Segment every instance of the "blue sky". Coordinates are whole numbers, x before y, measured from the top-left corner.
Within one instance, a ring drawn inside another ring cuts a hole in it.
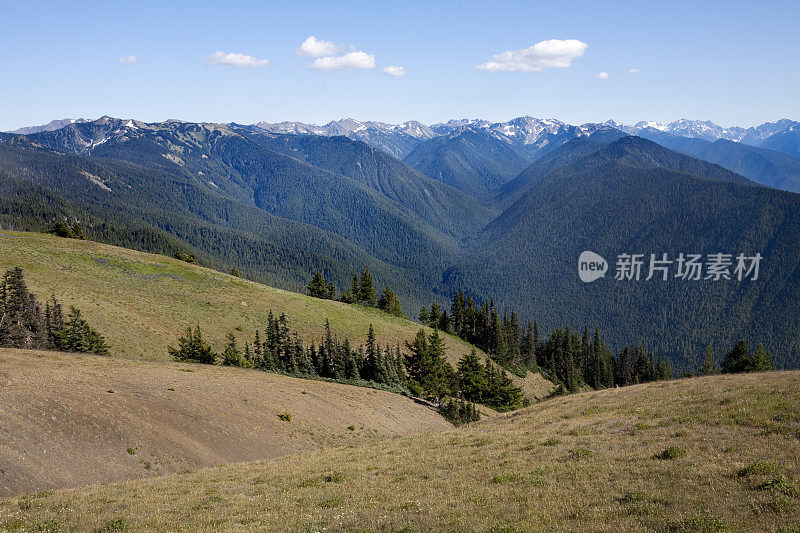
[[[240,122],[296,120],[320,123],[343,117],[394,122],[416,119],[428,124],[462,116],[500,121],[527,114],[577,123],[614,119],[624,123],[642,120],[708,119],[724,125],[751,125],[784,117],[800,119],[799,2],[645,2],[446,2],[434,1],[376,2],[46,2],[0,2],[0,131],[49,121],[55,118],[112,116],[152,121],[174,118],[195,121]],[[530,73],[477,69],[499,53],[524,49],[548,40],[575,40],[585,47],[568,48],[561,64]],[[309,68],[320,58],[297,56],[294,51],[310,36],[331,43],[321,66],[375,66],[356,70],[324,70]],[[261,66],[227,66],[225,54],[251,56],[238,61]],[[390,76],[381,70],[388,66],[405,67],[405,76]],[[208,64],[213,53],[221,52],[222,64]],[[118,61],[136,55],[135,63]],[[342,55],[364,52],[343,60]]]

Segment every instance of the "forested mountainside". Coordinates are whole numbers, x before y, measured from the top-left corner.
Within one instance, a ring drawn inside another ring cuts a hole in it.
[[[689,357],[709,344],[729,343],[738,338],[757,339],[774,348],[778,365],[797,365],[800,347],[796,333],[800,298],[800,196],[756,185],[727,170],[671,152],[641,138],[627,137],[550,173],[538,181],[469,245],[474,255],[464,264],[446,274],[449,285],[473,287],[479,294],[488,294],[517,308],[534,308],[541,325],[584,322],[598,325],[615,341],[636,339],[660,352]],[[675,261],[680,253],[689,254],[761,254],[765,257],[757,280],[705,279],[694,281],[674,277],[679,272],[675,263],[665,282],[658,271],[654,279],[646,280],[651,253]],[[585,250],[596,252],[609,262],[609,271],[604,278],[587,284],[577,280],[577,258]],[[645,254],[641,280],[614,280],[619,254]]]
[[[514,177],[531,163],[532,158],[484,130],[473,130],[468,128],[446,136],[435,137],[420,144],[403,160],[408,164],[423,173],[475,197],[481,198]]]
[[[150,251],[195,253],[202,264],[226,271],[235,266],[246,277],[301,291],[318,270],[341,291],[347,288],[352,273],[368,266],[378,286],[390,285],[398,294],[408,315],[436,300],[447,306],[454,291],[465,290],[483,300],[493,299],[497,308],[512,307],[523,321],[538,320],[544,331],[561,324],[599,326],[612,344],[638,340],[677,361],[692,357],[707,344],[726,346],[739,337],[765,342],[780,367],[800,363],[799,334],[791,318],[797,298],[799,196],[759,185],[730,170],[605,126],[541,134],[561,136],[531,157],[513,143],[503,145],[497,132],[465,130],[420,141],[405,163],[365,143],[340,136],[278,134],[248,126],[170,122],[154,124],[106,118],[24,136],[0,136],[0,219],[5,227],[40,230],[59,218],[81,219],[90,238]],[[761,278],[754,282],[723,281],[613,282],[614,259],[620,253],[666,254],[763,254]],[[577,256],[586,249],[603,255],[611,267],[607,278],[585,285],[577,276]],[[754,177],[753,165],[736,166],[726,157],[719,162]],[[757,156],[777,161],[773,152],[757,149]],[[763,183],[772,175],[765,167],[756,181]]]

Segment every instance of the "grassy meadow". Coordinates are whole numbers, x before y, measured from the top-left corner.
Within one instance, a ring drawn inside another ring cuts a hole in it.
[[[341,338],[349,338],[356,346],[364,342],[371,323],[380,344],[393,346],[413,340],[421,325],[372,308],[319,299],[263,285],[167,257],[87,241],[59,238],[50,235],[2,230],[0,234],[0,268],[3,272],[16,266],[21,267],[30,290],[43,302],[52,293],[66,306],[76,305],[92,325],[106,337],[115,356],[156,360],[168,360],[167,346],[175,344],[187,325],[200,324],[205,338],[218,350],[222,350],[226,333],[233,332],[241,342],[252,341],[255,330],[264,328],[270,309],[276,314],[286,313],[291,330],[299,332],[306,342],[317,342],[323,337],[325,320],[330,321],[333,332]],[[526,379],[514,379],[530,398],[545,396],[553,386],[539,375],[530,374]],[[471,345],[452,335],[444,335],[449,359],[452,364],[471,349]],[[415,314],[417,310],[405,310],[409,314]]]
[[[0,502],[0,528],[11,531],[58,530],[111,530],[356,531],[798,531],[800,518],[800,371],[689,378],[555,398],[510,414],[436,434],[388,438],[263,462],[238,464],[149,480],[33,494]]]

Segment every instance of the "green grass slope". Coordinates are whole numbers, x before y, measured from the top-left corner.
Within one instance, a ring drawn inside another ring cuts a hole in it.
[[[318,299],[270,287],[170,258],[87,241],[82,241],[32,233],[0,231],[0,268],[3,272],[16,266],[21,267],[30,289],[43,302],[52,292],[66,305],[76,305],[110,343],[112,355],[150,359],[168,359],[167,346],[174,343],[188,324],[199,324],[208,340],[220,348],[227,332],[235,332],[240,340],[252,340],[255,330],[265,328],[268,312],[287,314],[291,330],[298,331],[307,342],[316,342],[323,336],[325,320],[329,319],[334,334],[359,344],[365,340],[370,323],[374,326],[377,338],[382,345],[394,345],[412,340],[421,326],[375,309]],[[455,360],[469,351],[470,345],[453,336],[447,336],[448,355]]]
[[[252,340],[255,330],[265,328],[269,311],[286,314],[292,331],[298,331],[305,342],[318,344],[324,333],[325,320],[329,319],[333,333],[342,338],[348,338],[357,346],[365,340],[371,323],[380,344],[405,348],[405,341],[411,341],[422,326],[409,320],[398,318],[376,309],[319,299],[263,285],[160,255],[149,254],[94,242],[60,238],[49,235],[0,230],[0,268],[3,272],[16,266],[21,267],[30,289],[42,302],[53,293],[65,306],[75,305],[106,338],[114,356],[159,360],[168,360],[167,347],[175,344],[187,325],[200,324],[205,338],[217,349],[222,350],[226,333],[233,332],[241,343]],[[524,379],[513,377],[531,399],[544,397],[553,385],[537,374],[530,374]],[[444,335],[449,359],[454,366],[460,357],[471,350],[471,345],[451,335]]]
[[[234,465],[154,480],[35,494],[0,502],[0,530],[127,528],[131,530],[346,531],[795,531],[800,523],[800,371],[685,379],[579,394],[541,403],[519,412],[440,433],[385,440],[288,457],[277,461]]]

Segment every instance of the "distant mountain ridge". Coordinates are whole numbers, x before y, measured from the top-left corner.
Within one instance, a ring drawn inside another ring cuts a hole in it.
[[[787,153],[800,158],[800,122],[785,118],[747,128],[737,126],[723,127],[709,121],[682,119],[667,123],[641,121],[635,124],[624,124],[611,120],[600,123],[569,124],[556,119],[521,116],[505,122],[494,122],[482,119],[455,119],[442,123],[427,125],[415,120],[394,124],[377,121],[360,121],[350,118],[331,121],[324,125],[294,121],[275,123],[261,121],[248,126],[272,133],[300,135],[343,136],[369,144],[402,160],[419,144],[434,138],[456,134],[467,129],[486,131],[531,156],[539,156],[573,138],[590,135],[602,127],[610,127],[632,135],[644,136],[648,131],[666,133],[674,136],[714,141],[722,139]],[[92,122],[86,119],[63,119],[53,121],[45,125],[21,128],[9,133],[28,134],[57,130],[73,123]],[[226,126],[244,126],[231,123]]]

